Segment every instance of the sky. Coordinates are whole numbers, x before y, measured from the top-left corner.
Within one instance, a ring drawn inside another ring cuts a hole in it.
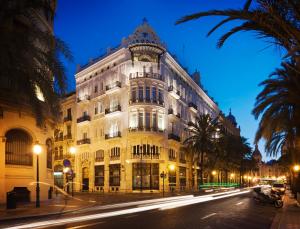
[[[245,0],[122,0],[58,0],[54,29],[55,35],[64,40],[70,48],[74,57],[74,61],[66,64],[69,91],[75,90],[75,83],[74,76],[77,64],[84,65],[91,59],[101,55],[110,47],[114,47],[120,44],[122,38],[131,34],[142,22],[142,18],[147,18],[148,22],[156,32],[162,41],[166,43],[168,51],[176,55],[183,66],[188,68],[190,73],[199,70],[201,75],[201,82],[212,98],[218,102],[219,106],[224,113],[228,114],[230,107],[241,129],[241,135],[247,138],[252,146],[258,122],[251,113],[254,106],[256,96],[263,89],[257,85],[265,79],[281,64],[282,53],[264,41],[258,39],[254,33],[240,33],[235,35],[226,42],[224,47],[220,49],[216,48],[216,44],[219,37],[239,22],[232,23],[223,27],[208,38],[205,34],[222,18],[218,17],[203,18],[175,26],[175,21],[185,15],[213,9],[242,8]],[[263,160],[270,160],[264,153],[263,141],[259,143],[259,148],[263,156]]]

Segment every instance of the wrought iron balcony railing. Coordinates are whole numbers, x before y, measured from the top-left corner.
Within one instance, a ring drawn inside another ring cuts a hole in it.
[[[90,121],[90,116],[89,115],[85,115],[77,119],[77,123],[78,123],[86,121]]]
[[[90,138],[84,138],[86,139],[82,139],[77,141],[77,145],[90,144],[91,143]]]

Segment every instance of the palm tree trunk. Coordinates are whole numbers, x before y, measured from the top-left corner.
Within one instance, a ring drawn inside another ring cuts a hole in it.
[[[200,185],[203,185],[203,163],[204,155],[203,151],[201,151],[200,156]]]

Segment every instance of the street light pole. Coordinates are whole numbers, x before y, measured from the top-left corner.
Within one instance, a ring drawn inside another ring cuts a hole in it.
[[[39,177],[39,155],[42,151],[42,147],[37,143],[33,146],[33,151],[37,156],[37,160],[36,167],[37,165],[36,174],[37,177],[36,178],[36,208],[39,208],[40,206],[40,194]]]

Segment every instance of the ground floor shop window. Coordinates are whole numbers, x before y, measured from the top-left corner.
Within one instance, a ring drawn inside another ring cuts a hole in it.
[[[109,165],[109,185],[112,186],[120,186],[120,164],[111,164],[113,165]]]
[[[175,170],[171,171],[173,170],[169,170],[169,186],[176,186],[176,171]]]
[[[159,188],[159,164],[157,163],[133,163],[132,165],[133,183],[132,181],[133,186],[133,190],[141,190],[139,189],[148,190],[158,190]]]
[[[60,188],[63,188],[64,183],[63,172],[63,166],[61,165],[57,165],[55,166],[54,167],[54,185]]]
[[[179,174],[180,186],[186,186],[186,168],[184,167],[179,167]]]
[[[99,166],[95,166],[95,186],[104,186],[104,165],[97,165]]]

